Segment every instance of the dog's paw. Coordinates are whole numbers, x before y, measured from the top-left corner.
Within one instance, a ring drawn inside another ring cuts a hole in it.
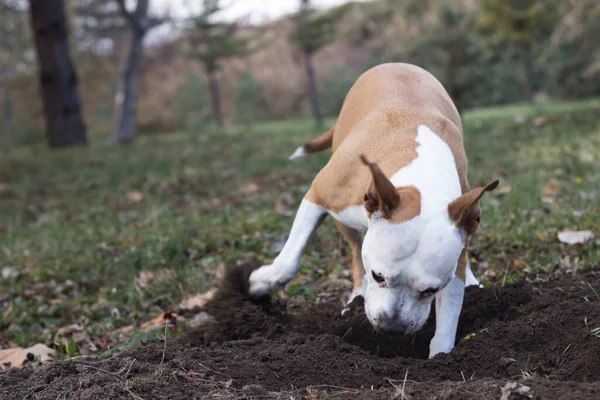
[[[265,265],[254,271],[250,274],[249,281],[249,289],[248,291],[250,296],[256,298],[261,297],[267,294],[271,291],[275,289],[279,286],[273,278],[273,265]]]
[[[358,308],[364,304],[364,293],[361,291],[353,291],[349,296],[346,302],[345,306],[341,311],[341,315],[342,317],[347,314],[351,311]]]
[[[431,341],[430,346],[429,359],[430,359],[437,355],[441,353],[450,353],[454,346],[454,340],[435,340],[435,336]]]

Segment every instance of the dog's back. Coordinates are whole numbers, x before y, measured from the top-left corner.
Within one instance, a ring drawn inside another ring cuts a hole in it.
[[[386,113],[391,125],[395,125],[417,114],[422,114],[421,119],[428,119],[439,118],[446,119],[454,124],[459,134],[463,133],[459,114],[451,99],[442,85],[433,75],[421,68],[410,64],[400,63],[389,63],[377,66],[367,71],[359,77],[347,95],[335,126],[333,134],[332,150],[335,152],[344,139],[368,116],[373,112],[378,114]],[[389,130],[383,134],[392,134]]]
[[[363,154],[371,161],[377,163],[388,178],[402,168],[410,164],[417,156],[417,132],[420,125],[426,125],[449,145],[454,156],[463,194],[469,190],[467,178],[467,163],[462,140],[462,127],[458,111],[441,83],[430,73],[416,66],[402,63],[390,63],[377,66],[364,73],[356,82],[348,93],[335,126],[325,135],[315,141],[320,147],[314,146],[315,151],[324,150],[324,144],[332,146],[333,154],[328,163],[314,180],[309,198],[316,203],[336,212],[351,205],[363,204],[362,196],[370,182],[371,176],[357,155]]]

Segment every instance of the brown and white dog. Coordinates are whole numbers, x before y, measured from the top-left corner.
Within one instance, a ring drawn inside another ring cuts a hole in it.
[[[327,214],[333,217],[338,228],[352,248],[354,289],[350,300],[359,295],[364,297],[366,316],[377,331],[392,334],[412,333],[422,328],[429,315],[432,301],[436,297],[436,330],[430,345],[430,358],[441,352],[450,352],[454,346],[457,326],[463,299],[465,284],[478,284],[468,264],[467,249],[470,235],[478,228],[481,213],[478,201],[485,192],[496,188],[498,180],[472,190],[469,186],[460,115],[440,82],[428,72],[414,65],[399,63],[390,63],[371,68],[359,78],[348,93],[335,126],[327,133],[299,148],[290,158],[331,148],[333,153],[327,165],[318,173],[300,205],[287,242],[272,264],[261,267],[250,275],[250,295],[259,296],[285,285],[298,273],[301,255],[311,235],[318,227]]]

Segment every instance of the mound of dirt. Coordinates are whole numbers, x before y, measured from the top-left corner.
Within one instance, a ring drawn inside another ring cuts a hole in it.
[[[467,290],[457,338],[457,345],[453,352],[427,360],[428,346],[435,327],[433,314],[423,330],[412,336],[390,337],[377,334],[368,323],[360,304],[344,317],[340,317],[340,303],[336,301],[315,305],[297,313],[286,312],[285,303],[264,298],[252,303],[245,295],[248,274],[259,265],[256,261],[250,261],[231,270],[220,292],[206,310],[217,319],[215,323],[178,339],[150,343],[108,358],[82,358],[51,362],[35,369],[11,370],[0,375],[0,397],[4,399],[43,398],[119,399],[246,398],[315,398],[325,394],[331,398],[458,398],[463,399],[498,398],[506,399],[533,398],[600,398],[600,338],[592,330],[600,325],[600,298],[593,290],[600,290],[600,270],[590,270],[548,281],[523,282],[485,289],[471,288]]]

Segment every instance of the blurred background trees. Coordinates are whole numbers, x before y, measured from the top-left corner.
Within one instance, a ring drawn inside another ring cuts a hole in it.
[[[29,6],[32,30],[39,68],[40,91],[43,103],[46,136],[50,147],[61,147],[71,145],[82,145],[87,143],[86,128],[83,121],[79,89],[79,79],[72,60],[69,42],[69,23],[66,10],[62,0],[29,0]]]
[[[349,87],[364,70],[378,63],[391,61],[412,62],[432,71],[443,83],[461,110],[492,105],[600,96],[600,4],[595,0],[455,0],[380,0],[348,2],[332,8],[323,8],[319,0],[288,0],[298,11],[275,20],[263,21],[228,13],[230,2],[207,0],[193,2],[197,7],[194,12],[174,14],[168,25],[157,0],[0,0],[0,91],[2,148],[43,141],[45,130],[51,146],[86,142],[84,119],[92,137],[114,137],[117,142],[127,142],[139,134],[162,133],[191,128],[197,130],[213,122],[222,127],[229,122],[247,124],[263,120],[312,116],[320,126],[324,116],[336,117]],[[61,53],[58,66],[49,67],[50,58],[42,52],[48,39]],[[46,79],[60,69],[59,80]],[[49,7],[51,14],[40,13],[38,7]],[[43,28],[53,18],[61,23]],[[42,51],[38,72],[37,50]]]
[[[221,67],[221,63],[226,60],[232,58],[248,56],[260,48],[260,32],[249,32],[251,29],[242,29],[243,20],[236,21],[229,23],[217,19],[219,13],[223,10],[219,0],[203,0],[203,10],[200,14],[189,17],[187,26],[185,30],[188,48],[185,54],[187,58],[201,62],[207,77],[212,109],[212,114],[215,122],[222,127],[225,123],[221,102],[221,92],[217,74]]]

